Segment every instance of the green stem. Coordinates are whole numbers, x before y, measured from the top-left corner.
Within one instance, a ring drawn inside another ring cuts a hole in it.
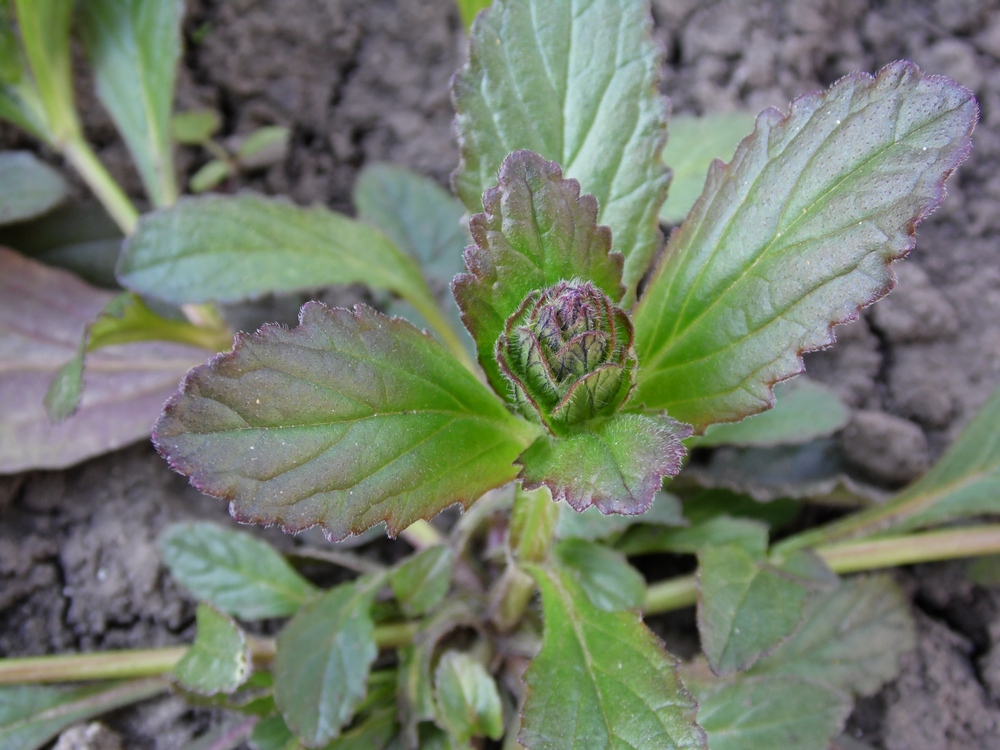
[[[118,185],[112,178],[82,136],[77,135],[66,140],[62,146],[63,154],[85,181],[126,236],[130,235],[135,229],[138,219],[138,213],[134,206]]]
[[[477,373],[477,367],[467,351],[454,327],[444,314],[431,295],[428,300],[418,299],[414,297],[409,300],[439,336],[442,341],[455,357],[468,369],[473,373]]]
[[[818,547],[815,551],[835,573],[846,574],[875,569],[1000,553],[1000,524],[928,532],[883,539],[845,542]],[[667,612],[694,605],[697,600],[696,580],[694,575],[675,578],[648,586],[644,613],[651,614]]]
[[[189,649],[185,646],[149,649],[108,651],[99,653],[58,655],[0,659],[0,684],[49,683],[153,677],[169,673]],[[390,649],[409,644],[419,630],[420,623],[415,621],[377,625],[375,631],[375,641],[380,649]],[[266,665],[274,658],[275,640],[250,637],[248,641],[253,660],[259,665]]]

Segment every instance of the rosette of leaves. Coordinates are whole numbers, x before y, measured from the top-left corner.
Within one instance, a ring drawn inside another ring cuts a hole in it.
[[[702,194],[659,258],[637,303],[638,280],[650,269],[669,172],[660,157],[666,134],[666,105],[656,91],[660,63],[642,5],[601,0],[579,15],[568,2],[540,9],[524,0],[495,3],[471,31],[469,62],[453,81],[463,159],[453,181],[470,217],[472,244],[452,288],[490,389],[443,345],[405,321],[362,306],[348,311],[307,304],[294,331],[274,326],[237,338],[234,349],[191,372],[155,427],[154,442],[172,465],[208,493],[227,499],[236,518],[298,530],[318,524],[335,540],[385,522],[390,535],[455,503],[467,507],[487,491],[516,479],[527,489],[544,487],[579,511],[594,505],[604,513],[638,514],[648,508],[662,481],[680,471],[684,436],[771,408],[773,385],[802,371],[801,353],[830,345],[832,328],[886,293],[895,284],[890,264],[912,248],[915,225],[944,198],[943,181],[967,155],[977,109],[970,92],[943,78],[925,76],[910,63],[894,63],[875,76],[857,74],[793,103],[788,113],[764,111],[729,163],[713,162]],[[599,38],[606,28],[618,29],[618,42],[597,56],[567,39]],[[568,73],[544,82],[528,60]],[[565,21],[534,26],[541,16]],[[143,226],[132,245],[143,246]]]

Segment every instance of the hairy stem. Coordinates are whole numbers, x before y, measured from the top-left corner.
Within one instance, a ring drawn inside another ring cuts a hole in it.
[[[815,551],[835,573],[844,574],[889,567],[1000,553],[1000,524],[927,532],[882,539],[845,542],[818,547]],[[649,586],[643,611],[647,614],[663,613],[691,606],[697,602],[697,588],[695,576],[691,575],[656,583]]]

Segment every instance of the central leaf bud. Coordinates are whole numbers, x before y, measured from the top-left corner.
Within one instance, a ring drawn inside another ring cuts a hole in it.
[[[543,424],[554,434],[563,434],[571,427],[591,419],[615,413],[632,391],[638,362],[634,350],[634,331],[628,313],[613,304],[609,297],[590,282],[564,281],[550,288],[531,292],[508,319],[496,345],[495,355],[501,370],[512,385],[511,400],[525,417]]]

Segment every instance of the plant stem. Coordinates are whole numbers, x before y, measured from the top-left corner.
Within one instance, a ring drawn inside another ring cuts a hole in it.
[[[980,527],[953,529],[880,539],[838,543],[824,546],[817,550],[829,567],[837,573],[849,573],[880,568],[1000,553],[1000,524]]]
[[[135,650],[122,650],[84,654],[72,654],[0,659],[0,684],[50,683],[160,676],[169,673],[189,649],[185,646]],[[380,649],[389,649],[409,644],[419,629],[420,622],[402,622],[379,625],[375,627],[375,642]],[[249,637],[248,643],[254,662],[259,665],[267,665],[275,657],[275,640]]]
[[[1000,524],[927,532],[882,539],[844,542],[820,547],[815,550],[834,573],[844,574],[889,567],[1000,553]],[[644,613],[649,614],[668,612],[693,605],[697,600],[696,580],[694,575],[679,577],[648,586]]]
[[[57,682],[120,679],[160,675],[169,672],[187,651],[187,646],[153,649],[112,651],[99,653],[61,655],[4,659],[0,660],[0,684]]]
[[[135,229],[138,219],[138,214],[134,206],[110,175],[80,134],[67,139],[62,146],[63,154],[85,181],[126,236],[130,235]]]

